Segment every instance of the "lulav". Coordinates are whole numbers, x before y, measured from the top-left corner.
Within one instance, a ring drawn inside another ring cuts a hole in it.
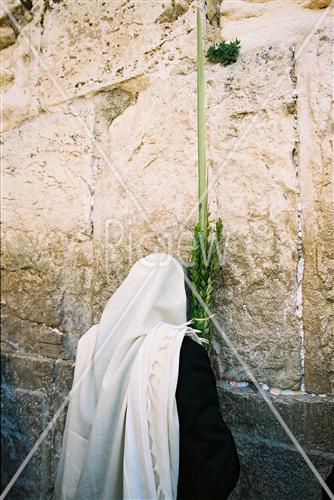
[[[223,225],[220,219],[217,221],[214,230],[210,225],[208,209],[208,194],[207,190],[208,174],[206,166],[205,153],[205,115],[204,82],[203,48],[200,10],[197,7],[197,115],[198,137],[198,186],[199,208],[199,222],[195,225],[193,237],[193,246],[190,253],[190,265],[188,269],[188,276],[194,288],[210,311],[213,305],[213,276],[219,262],[219,252],[217,248],[221,240]],[[194,321],[193,326],[202,332],[203,337],[210,341],[205,346],[209,355],[213,354],[212,339],[212,323],[208,316],[207,312],[198,299],[193,291],[191,297],[191,310]],[[210,252],[210,243],[213,243],[212,247]]]

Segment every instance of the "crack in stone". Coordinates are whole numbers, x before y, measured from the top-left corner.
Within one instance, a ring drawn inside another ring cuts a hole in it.
[[[33,320],[29,318],[23,316],[17,313],[19,312],[15,311],[14,312],[14,316],[18,319],[22,321],[26,321],[35,325],[40,325],[48,327],[53,329],[57,327],[59,325],[52,326],[46,325],[43,321]]]
[[[44,0],[44,2],[42,4],[41,10],[39,24],[40,22],[40,30],[41,28],[40,34],[41,38],[43,36],[45,28],[44,23],[46,12],[48,8],[48,5],[47,0]],[[41,44],[39,48],[40,54],[42,54],[42,49]]]
[[[94,213],[95,197],[96,181],[98,169],[98,162],[93,153],[94,151],[94,146],[95,140],[94,132],[96,117],[96,105],[94,105],[92,112],[92,124],[93,136],[91,139],[91,151],[92,151],[90,164],[91,172],[91,177],[90,198],[90,202],[89,221],[91,233],[91,238],[93,238],[94,230]]]
[[[297,100],[298,96],[296,89],[297,78],[296,73],[296,65],[295,50],[294,46],[290,46],[291,58],[291,63],[290,76],[294,90],[292,96],[294,104],[293,107],[293,126],[295,135],[294,146],[292,150],[292,162],[295,169],[296,179],[296,197],[297,201],[296,212],[296,227],[297,231],[296,238],[297,253],[296,276],[296,309],[297,327],[300,340],[300,348],[299,352],[301,369],[301,391],[305,392],[304,371],[305,351],[303,317],[303,287],[304,265],[303,240],[302,213],[300,178],[300,156],[299,152],[300,146],[300,142],[298,128]]]

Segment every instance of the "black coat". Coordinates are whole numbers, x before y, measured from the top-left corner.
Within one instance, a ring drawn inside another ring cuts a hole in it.
[[[180,426],[180,458],[178,492],[177,500],[221,500],[226,499],[237,483],[239,476],[239,460],[234,441],[232,435],[220,415],[218,397],[215,378],[208,356],[203,346],[186,336],[183,341],[180,352],[179,373],[176,395],[176,399]]]

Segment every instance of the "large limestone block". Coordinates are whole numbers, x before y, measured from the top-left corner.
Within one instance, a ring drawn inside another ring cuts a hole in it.
[[[40,97],[44,107],[59,101],[53,82],[53,76],[60,82],[64,94],[71,97],[89,93],[116,83],[132,79],[152,71],[156,72],[161,60],[166,64],[167,57],[171,57],[171,52],[168,47],[172,40],[186,36],[189,22],[184,19],[192,15],[188,13],[189,1],[163,3],[154,1],[136,2],[113,1],[107,2],[81,0],[67,5],[59,3],[51,12],[47,12],[44,19],[44,28],[41,40],[44,63],[40,73],[41,93]],[[193,11],[191,29],[194,29],[195,16]],[[173,46],[178,45],[178,40]]]
[[[154,22],[162,10],[161,2],[150,2],[150,9],[147,2],[130,3],[118,1],[108,2],[80,0],[80,2],[60,3],[47,4],[37,3],[32,10],[33,19],[28,25],[23,27],[15,45],[8,48],[3,54],[1,73],[5,84],[2,90],[3,108],[2,129],[6,130],[19,124],[26,119],[47,110],[53,105],[61,103],[79,95],[83,95],[128,79],[134,78],[146,72],[152,63],[152,52],[160,50],[160,44],[164,43],[165,34],[170,32],[170,28]]]
[[[78,333],[90,327],[90,291],[92,271],[92,202],[94,194],[94,166],[91,156],[92,146],[76,117],[65,110],[59,109],[52,113],[44,114],[19,128],[9,131],[3,135],[3,272],[2,287],[4,304],[3,313],[3,337],[19,349],[34,349],[34,341],[46,342],[45,346],[51,355],[47,332],[40,331],[43,325],[52,329],[57,329],[62,333]],[[89,124],[89,110],[83,116]]]
[[[241,41],[241,52],[244,53],[260,50],[264,47],[277,46],[285,47],[295,44],[302,44],[320,23],[323,15],[323,11],[305,9],[295,0],[266,0],[263,2],[253,2],[241,0],[223,0],[221,7],[221,34],[224,40],[231,40],[237,38]],[[324,15],[328,15],[327,11]]]
[[[60,3],[45,15],[43,33],[41,39],[44,65],[41,69],[40,77],[42,88],[42,99],[44,106],[60,101],[48,72],[51,71],[53,77],[59,81],[63,92],[69,97],[86,93],[139,75],[146,72],[152,60],[151,52],[163,42],[168,27],[154,21],[161,13],[163,9],[161,2],[150,1],[146,2],[126,2],[118,0],[110,2],[80,0],[66,4]]]
[[[332,26],[329,21],[314,34],[306,52],[297,62],[298,124],[300,139],[300,163],[301,201],[303,224],[303,244],[305,265],[303,285],[305,351],[305,373],[306,389],[311,392],[334,393],[334,330],[333,283],[334,267],[333,263],[334,245],[334,208],[333,147],[332,143],[333,129],[332,97],[333,93],[333,62],[332,57],[333,35]]]
[[[45,13],[43,24],[44,28],[40,38],[43,63],[40,74],[41,91],[39,97],[45,108],[59,101],[50,73],[59,83],[64,95],[71,97],[88,94],[144,75],[162,73],[167,77],[168,71],[178,61],[182,61],[183,71],[192,70],[196,60],[196,38],[195,33],[196,19],[195,2],[187,0],[161,2],[153,0],[142,2],[128,2],[120,1],[106,2],[81,0],[77,2],[65,4],[60,3],[52,10]],[[217,0],[210,2],[208,16],[211,21],[217,18],[216,12],[220,2]],[[219,31],[217,26],[207,31],[207,37]],[[203,27],[210,23],[203,20]]]
[[[83,1],[34,6],[32,19],[14,44],[4,51],[5,126],[10,129],[5,135],[5,155],[9,157],[5,183],[5,258],[5,330],[8,340],[32,349],[34,337],[45,343],[45,326],[67,333],[83,333],[99,316],[106,301],[126,274],[132,262],[146,252],[164,249],[183,259],[196,215],[196,75],[195,2],[89,2]],[[230,2],[224,1],[222,7],[230,17],[222,15],[224,39],[241,38],[241,59],[229,68],[207,64],[208,164],[216,178],[210,192],[212,214],[224,217],[225,225],[223,288],[216,294],[224,325],[241,347],[242,353],[263,381],[288,386],[300,380],[299,334],[295,317],[297,291],[295,273],[297,263],[296,240],[297,194],[292,156],[296,143],[294,87],[289,45],[301,43],[320,19],[323,12],[303,8],[292,0],[269,2],[244,2],[239,15]],[[84,109],[82,116],[90,116],[90,128],[97,143],[90,143],[73,111],[59,111],[59,103],[68,99]],[[243,376],[230,354],[225,352],[220,359],[222,376]],[[260,116],[225,164],[220,166],[254,118]],[[56,356],[63,344],[46,342],[49,355]],[[37,49],[38,57],[34,59],[25,43],[26,39]],[[246,17],[251,8],[257,16]],[[205,29],[207,45],[211,34]]]
[[[239,454],[241,475],[235,489],[230,496],[230,500],[259,500],[271,498],[271,500],[296,499],[314,500],[322,498],[322,491],[320,483],[303,458],[293,445],[287,446],[270,439],[255,439],[249,438],[248,434],[234,433],[234,437]],[[322,454],[312,450],[306,450],[309,458],[321,477],[325,480],[331,471],[333,460],[333,454]]]
[[[109,166],[102,162],[96,185],[95,224],[96,228],[94,242],[96,255],[101,248],[100,261],[102,265],[95,280],[97,288],[93,295],[107,299],[127,273],[130,266],[145,253],[155,251],[166,251],[182,258],[185,254],[185,247],[189,242],[189,233],[185,236],[185,232],[193,226],[197,211],[191,212],[195,204],[197,184],[196,177],[196,73],[186,76],[174,75],[172,79],[162,77],[152,81],[148,88],[140,93],[135,103],[130,106],[110,124],[101,114],[99,119],[97,137],[110,160]],[[101,301],[97,308],[97,313],[101,311]]]
[[[315,450],[319,453],[331,454],[334,460],[334,397],[322,397],[299,392],[293,394],[274,396],[266,391],[266,395],[273,404],[299,443],[308,450]],[[255,440],[260,438],[285,445],[293,446],[292,441],[263,398],[256,389],[251,387],[243,388],[235,388],[225,381],[220,381],[217,385],[222,414],[231,428]]]
[[[13,387],[18,387],[23,390],[30,391],[41,391],[46,393],[52,385],[54,377],[54,361],[47,358],[42,358],[16,354],[2,353],[1,361],[2,365],[2,376],[4,377],[7,384]]]
[[[237,486],[229,498],[234,500],[253,499],[316,499],[321,498],[321,485],[266,403],[257,391],[251,388],[235,389],[225,382],[217,384],[222,415],[232,432],[235,439],[241,463],[241,473]],[[267,395],[324,480],[328,477],[334,462],[333,446],[334,436],[334,403],[333,398],[316,397],[306,394],[275,397]]]
[[[208,161],[216,178],[210,190],[211,211],[224,217],[226,224],[226,250],[229,255],[225,271],[230,273],[230,279],[218,297],[219,308],[231,315],[223,321],[240,341],[241,350],[264,381],[287,386],[297,384],[301,376],[299,353],[300,343],[295,319],[296,215],[295,171],[292,161],[294,142],[292,84],[289,76],[269,104],[264,102],[269,85],[284,74],[285,67],[291,64],[290,52],[263,51],[260,56],[252,56],[229,69],[207,64],[206,73],[207,79]],[[100,262],[104,262],[94,295],[98,297],[104,294],[106,300],[125,275],[131,264],[145,252],[161,250],[170,252],[182,259],[186,256],[186,246],[197,215],[196,198],[196,74],[178,75],[176,70],[172,81],[164,79],[154,81],[123,114],[114,120],[109,128],[109,138],[104,130],[109,124],[100,120],[101,136],[112,165],[121,173],[124,183],[118,182],[111,168],[103,167],[97,179],[95,214],[96,220],[95,245],[101,249]],[[221,169],[220,165],[260,106],[259,121],[227,166]],[[229,368],[222,370],[221,376],[233,375],[240,368],[226,351]],[[95,321],[102,309],[97,303]],[[232,304],[226,310],[226,300]]]
[[[212,212],[224,218],[223,267],[216,284],[216,302],[222,328],[256,376],[263,382],[281,387],[293,387],[301,379],[300,346],[296,317],[296,269],[297,261],[296,242],[297,232],[296,217],[297,203],[296,174],[293,162],[293,152],[296,140],[294,127],[293,102],[294,83],[286,70],[292,68],[293,63],[290,51],[277,48],[242,57],[234,66],[226,68],[214,66],[206,71],[208,82],[207,100],[208,150],[212,168],[211,173],[217,205]],[[247,375],[218,332],[220,376],[229,379],[248,379]]]
[[[305,260],[304,298],[299,287],[298,294],[299,305],[304,301],[305,345],[306,350],[305,369],[305,377],[308,382],[307,390],[320,391],[332,391],[333,367],[330,360],[334,359],[332,339],[328,332],[332,329],[332,318],[330,282],[331,264],[327,257],[331,250],[330,235],[332,231],[331,218],[333,209],[329,199],[332,189],[332,181],[328,181],[328,160],[329,156],[328,135],[323,131],[331,126],[328,116],[331,57],[328,48],[325,56],[316,62],[308,52],[322,54],[322,48],[329,44],[327,39],[330,22],[330,10],[316,10],[327,6],[328,2],[297,2],[288,0],[267,2],[238,2],[223,0],[221,11],[222,37],[227,40],[237,38],[241,39],[241,56],[254,52],[261,53],[263,48],[279,47],[283,52],[289,47],[294,48],[294,55],[298,66],[308,68],[305,79],[303,72],[298,79],[298,87],[303,88],[304,97],[299,97],[298,112],[293,101],[285,103],[294,116],[295,126],[301,128],[295,138],[295,162],[301,176],[301,214],[305,230],[299,237],[299,247],[307,245]],[[315,280],[318,257],[322,263],[322,277]],[[314,167],[307,168],[310,162],[318,163],[319,180],[315,180]],[[318,86],[311,85],[313,71],[317,67]],[[314,234],[319,234],[320,244],[323,249],[320,256],[318,245],[313,239]],[[300,320],[298,328],[303,336],[302,321],[302,307],[299,307]],[[303,257],[300,261],[298,281],[301,286]],[[321,347],[323,353],[317,361],[316,346]],[[322,175],[325,179],[326,189],[320,189]],[[319,39],[318,49],[313,48],[314,38]],[[304,348],[302,347],[300,355],[302,364]],[[313,295],[305,289],[313,287]],[[287,65],[285,69],[286,74],[292,69]],[[315,383],[310,383],[311,378],[319,380]],[[325,138],[320,147],[320,136]],[[307,353],[311,342],[314,347]],[[295,68],[291,78],[295,78]],[[304,206],[308,207],[306,214]],[[306,6],[314,9],[305,9]],[[303,102],[309,99],[310,103]]]
[[[224,22],[226,18],[234,21],[242,19],[260,16],[268,11],[268,7],[266,5],[258,3],[249,3],[242,0],[237,0],[231,1],[223,0],[220,11],[220,12]],[[223,21],[223,25],[225,24]]]
[[[196,59],[196,47],[195,28],[196,22],[195,3],[183,0],[179,2],[157,2],[153,0],[142,2],[123,2],[119,1],[107,2],[82,0],[78,2],[58,3],[46,4],[44,9],[38,2],[32,10],[33,20],[24,27],[15,44],[4,52],[2,68],[2,77],[5,83],[3,90],[4,107],[2,128],[6,130],[20,123],[29,117],[50,109],[50,107],[76,97],[93,94],[103,89],[108,90],[119,84],[140,78],[144,75],[161,72],[166,74],[166,69],[182,60],[179,70],[185,73],[193,70]],[[206,27],[206,40],[215,39],[219,33],[217,11],[220,2],[216,0],[209,4],[208,18],[215,26],[202,22]]]

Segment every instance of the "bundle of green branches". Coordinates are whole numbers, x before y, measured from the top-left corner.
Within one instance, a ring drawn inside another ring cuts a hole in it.
[[[240,40],[235,39],[235,41],[227,42],[223,41],[219,43],[213,45],[208,48],[206,55],[207,58],[210,62],[219,63],[225,66],[229,65],[236,62],[240,51]]]
[[[209,342],[205,346],[209,355],[213,354],[212,339],[212,323],[208,314],[213,305],[213,277],[219,263],[219,245],[221,240],[223,225],[220,219],[212,226],[209,221],[208,204],[208,175],[205,158],[205,115],[203,46],[201,30],[201,22],[199,9],[197,9],[197,102],[198,134],[198,188],[199,222],[194,226],[193,245],[190,254],[190,264],[187,273],[192,285],[191,300],[191,315],[194,321],[193,326],[202,332],[202,336]]]
[[[209,342],[205,346],[209,355],[213,354],[212,339],[212,334],[213,326],[210,318],[210,314],[214,305],[213,296],[213,283],[214,275],[219,266],[219,246],[221,241],[223,224],[219,218],[214,227],[209,225],[209,220],[206,229],[206,234],[202,231],[200,223],[195,225],[193,237],[193,245],[190,254],[190,266],[188,270],[188,276],[192,284],[191,303],[191,315],[193,319],[193,327],[201,332],[203,337]]]

